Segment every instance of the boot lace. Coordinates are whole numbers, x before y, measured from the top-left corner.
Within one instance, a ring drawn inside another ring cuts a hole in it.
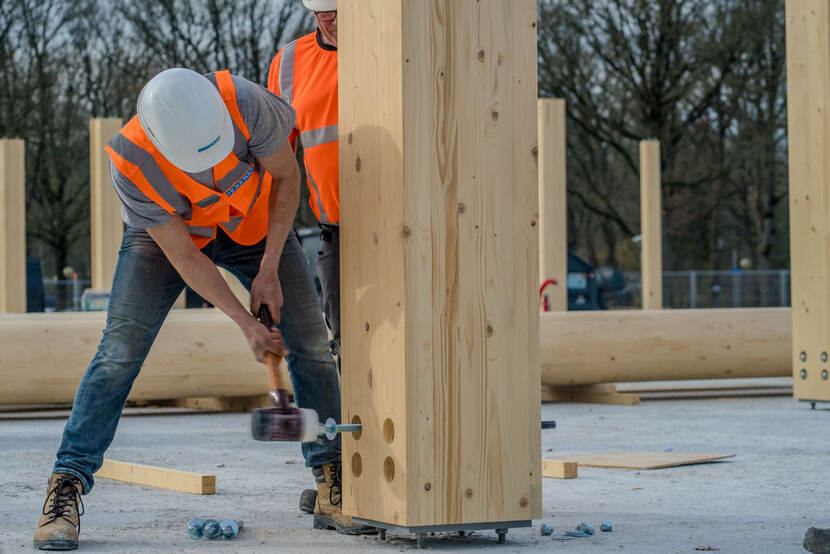
[[[80,518],[84,513],[84,505],[72,478],[68,477],[60,477],[56,481],[54,486],[48,491],[47,496],[42,509],[42,514],[49,517],[45,524],[54,522],[59,516],[72,524],[73,522],[71,517],[72,513],[71,507],[77,513],[78,519],[76,526],[80,533]],[[68,491],[64,493],[64,487],[68,487]],[[48,504],[51,498],[53,503]]]
[[[331,486],[329,490],[329,500],[332,505],[339,505],[342,500],[342,487],[341,483],[342,479],[342,466],[339,464],[332,464],[329,469],[330,469]]]

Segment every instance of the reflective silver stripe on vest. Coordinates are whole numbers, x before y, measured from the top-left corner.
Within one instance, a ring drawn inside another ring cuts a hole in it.
[[[306,164],[306,173],[307,179],[313,188],[316,194],[316,201],[319,211],[319,218],[320,222],[325,224],[329,223],[328,217],[322,204],[321,199],[319,188],[313,178],[307,164]]]
[[[327,126],[302,132],[300,135],[301,142],[304,148],[308,148],[337,141],[338,139],[338,124]]]
[[[221,179],[215,182],[221,192],[227,193],[232,186],[242,179],[252,166],[241,161]]]
[[[206,208],[210,206],[219,201],[220,195],[213,195],[209,196],[202,200],[196,203],[200,208]]]
[[[229,234],[236,230],[236,229],[243,220],[244,218],[240,216],[232,216],[229,222],[225,222],[220,224],[225,231]]]
[[[188,230],[190,234],[203,237],[212,238],[215,232],[215,227],[194,226],[188,225]]]
[[[176,214],[186,219],[190,217],[191,213],[190,202],[179,193],[163,172],[150,153],[146,151],[119,133],[109,143],[111,148],[122,157],[139,168],[148,182],[158,194],[176,210]]]
[[[280,96],[288,102],[292,103],[293,88],[294,66],[295,51],[296,41],[290,43],[283,48],[281,61],[279,69],[278,79],[280,92]]]

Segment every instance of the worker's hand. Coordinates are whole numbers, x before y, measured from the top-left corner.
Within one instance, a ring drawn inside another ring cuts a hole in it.
[[[283,357],[287,356],[289,352],[285,345],[284,340],[279,330],[275,328],[270,329],[252,317],[249,323],[243,330],[250,347],[256,359],[261,363],[265,363],[266,352],[272,352]]]
[[[276,270],[270,271],[261,270],[253,281],[251,288],[251,312],[256,317],[262,305],[267,305],[271,314],[272,320],[275,325],[280,323],[280,310],[283,303],[283,296],[278,276]]]

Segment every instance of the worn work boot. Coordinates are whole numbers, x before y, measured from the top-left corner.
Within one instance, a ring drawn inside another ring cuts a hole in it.
[[[806,531],[802,546],[808,551],[815,554],[830,554],[830,529],[822,529],[811,527]]]
[[[318,485],[318,492],[314,510],[313,528],[318,529],[333,529],[343,534],[352,535],[378,533],[376,528],[353,522],[351,517],[344,515],[342,511],[341,463],[331,463],[316,467],[312,470]]]
[[[315,509],[318,494],[317,490],[311,489],[306,489],[300,494],[299,505],[299,509],[303,512],[313,514]]]
[[[42,510],[42,514],[34,536],[33,543],[34,547],[43,550],[71,550],[77,548],[80,528],[80,517],[83,513],[83,503],[81,497],[83,488],[81,482],[74,476],[67,474],[53,474],[50,478],[45,501]]]

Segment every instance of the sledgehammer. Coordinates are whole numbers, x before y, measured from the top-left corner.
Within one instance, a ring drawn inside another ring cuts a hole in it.
[[[266,352],[266,362],[268,367],[271,392],[275,407],[253,410],[251,420],[251,427],[253,438],[257,440],[268,441],[295,441],[308,442],[316,440],[319,430],[319,421],[318,414],[314,410],[294,408],[289,405],[287,390],[283,383],[279,366],[280,356],[272,352]],[[274,326],[268,307],[264,305],[259,310],[259,320],[270,329]]]

